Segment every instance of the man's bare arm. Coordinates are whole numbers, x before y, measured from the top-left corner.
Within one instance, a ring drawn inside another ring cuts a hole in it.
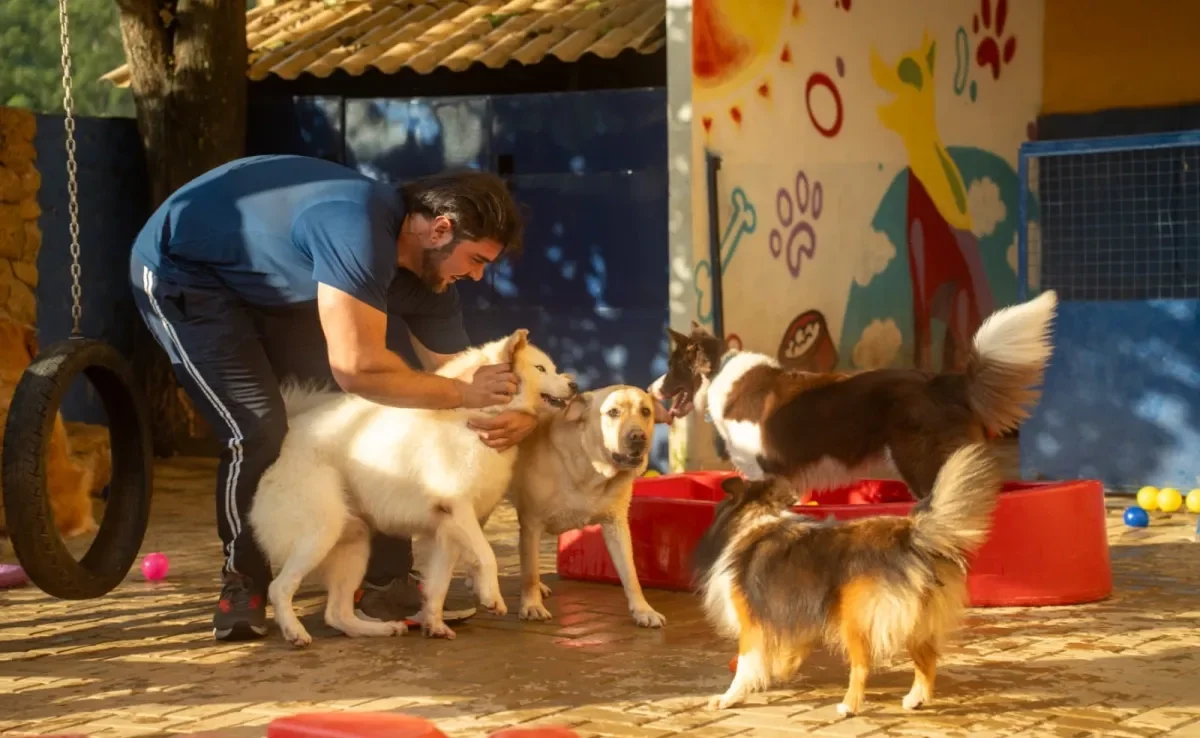
[[[410,330],[409,333],[410,342],[419,360],[426,371],[434,372],[452,358],[454,354],[443,354],[432,351],[425,346]]]
[[[318,285],[317,301],[321,325],[326,337],[330,364],[334,378],[342,389],[381,404],[402,407],[438,409],[462,407],[479,407],[507,402],[510,397],[503,394],[509,382],[487,384],[478,380],[473,384],[412,369],[401,357],[386,348],[386,314],[337,289],[322,283]]]

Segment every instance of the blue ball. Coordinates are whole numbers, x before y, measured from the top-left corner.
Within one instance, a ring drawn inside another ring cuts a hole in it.
[[[1125,509],[1124,514],[1124,521],[1127,526],[1134,527],[1147,527],[1149,523],[1149,515],[1144,509],[1138,506],[1132,506]]]

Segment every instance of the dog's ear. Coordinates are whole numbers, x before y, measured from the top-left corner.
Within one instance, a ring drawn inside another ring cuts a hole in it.
[[[674,345],[681,346],[686,346],[689,341],[689,337],[669,327],[666,328],[667,333]]]
[[[721,488],[727,497],[734,498],[739,497],[744,494],[747,488],[745,480],[739,476],[735,476],[725,479],[721,484]]]
[[[786,509],[795,504],[797,496],[794,486],[787,480],[777,477],[769,477],[762,480],[754,481],[748,485],[747,492],[753,499],[765,504],[772,509]]]
[[[515,357],[516,352],[528,344],[528,329],[521,328],[513,332],[506,341],[504,348],[505,355],[511,360]]]
[[[583,392],[575,395],[569,402],[564,412],[564,419],[570,422],[577,422],[581,420],[590,407],[592,396],[590,392]]]
[[[687,355],[693,374],[699,376],[708,376],[713,370],[712,362],[708,355],[700,345],[693,345],[688,348]]]

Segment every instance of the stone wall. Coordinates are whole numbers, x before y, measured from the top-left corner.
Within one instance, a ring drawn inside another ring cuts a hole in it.
[[[14,319],[29,326],[36,326],[36,303],[35,292],[38,280],[37,257],[42,241],[38,221],[40,210],[37,200],[41,179],[36,167],[34,141],[36,122],[33,114],[24,110],[0,107],[0,307]]]

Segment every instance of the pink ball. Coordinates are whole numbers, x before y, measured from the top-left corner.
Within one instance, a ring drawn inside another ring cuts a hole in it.
[[[164,554],[155,552],[146,555],[141,564],[141,571],[147,580],[154,581],[164,579],[167,575],[169,568],[169,564],[168,557]]]

